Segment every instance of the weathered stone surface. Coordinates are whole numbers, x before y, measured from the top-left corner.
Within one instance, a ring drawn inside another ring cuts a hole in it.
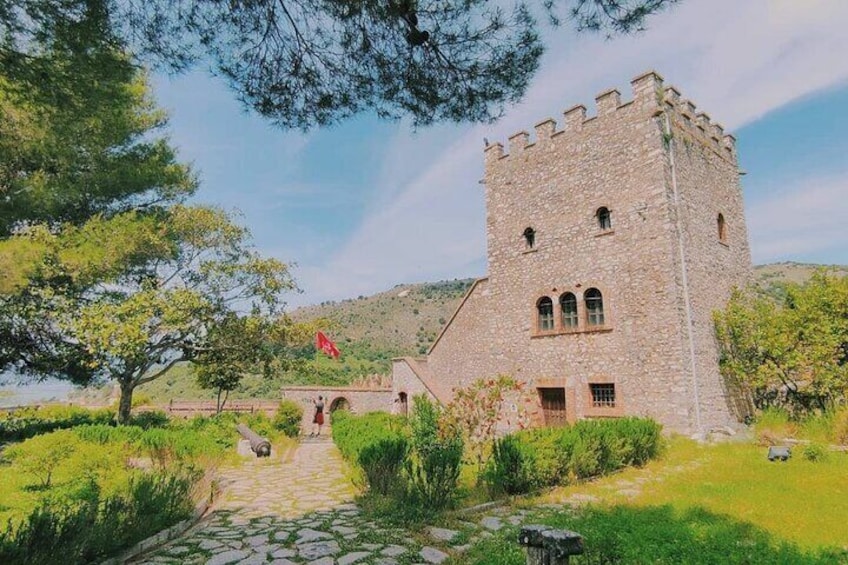
[[[401,555],[407,552],[407,548],[399,545],[389,545],[382,550],[381,554],[386,556],[393,557]]]
[[[239,550],[231,550],[212,556],[206,563],[206,565],[226,565],[239,562],[248,556],[248,552]]]
[[[427,528],[427,531],[430,537],[439,541],[449,542],[459,535],[458,531],[442,528],[432,526]]]
[[[316,530],[309,528],[298,530],[297,534],[298,538],[295,543],[299,545],[306,542],[310,542],[318,540],[332,539],[333,535],[326,532]]]
[[[238,562],[238,565],[264,565],[267,561],[266,554],[256,554],[256,553]]]
[[[362,551],[345,554],[338,559],[338,565],[350,565],[361,561],[371,555],[371,553]]]
[[[486,516],[480,522],[483,527],[489,530],[494,531],[500,530],[504,526],[500,518],[492,516]]]
[[[334,540],[330,540],[328,541],[319,541],[308,543],[298,544],[297,548],[300,556],[305,559],[316,559],[321,557],[338,554],[341,550],[339,544]]]
[[[373,565],[398,565],[398,561],[392,557],[381,557],[372,561]]]
[[[447,559],[449,555],[433,547],[426,546],[421,549],[420,554],[421,557],[425,562],[433,564],[437,564],[441,563]]]
[[[288,548],[283,548],[278,550],[277,550],[272,553],[272,557],[281,559],[295,556],[298,552],[296,550]]]
[[[733,287],[744,287],[751,279],[751,263],[735,145],[715,124],[694,114],[689,104],[664,86],[661,77],[651,73],[633,80],[633,101],[619,105],[617,93],[608,92],[597,100],[598,115],[587,119],[585,106],[567,111],[561,131],[549,119],[537,126],[535,142],[529,144],[526,132],[511,137],[508,152],[497,142],[484,149],[488,277],[477,281],[423,362],[405,358],[393,361],[393,393],[435,395],[447,403],[454,390],[481,378],[512,374],[526,384],[536,425],[561,420],[641,414],[658,420],[666,428],[686,435],[735,425],[734,409],[743,407],[738,391],[727,387],[720,375],[712,312],[725,306]],[[565,410],[541,410],[538,389],[560,389]],[[604,317],[590,322],[588,299],[590,288],[601,292]],[[614,385],[615,402],[592,397],[592,384]],[[539,327],[539,300],[551,300],[550,328]],[[508,427],[517,426],[518,398],[507,403]],[[560,299],[574,297],[576,317],[563,317]],[[522,235],[529,228],[534,234],[532,246]],[[610,220],[601,224],[601,209],[608,211]],[[719,214],[725,231],[719,233]]]
[[[220,542],[215,540],[205,539],[198,544],[199,549],[209,550],[213,550],[221,547],[224,545]]]

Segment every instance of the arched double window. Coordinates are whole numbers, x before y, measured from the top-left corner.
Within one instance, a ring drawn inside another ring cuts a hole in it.
[[[537,326],[539,331],[549,331],[554,329],[554,322],[553,301],[548,297],[542,297],[537,302]]]
[[[720,242],[726,243],[727,238],[726,227],[726,223],[723,214],[719,213],[717,218],[717,222],[718,236]]]
[[[585,292],[584,296],[586,311],[587,324],[589,327],[600,326],[604,326],[604,310],[602,294],[597,288],[590,288]]]
[[[612,229],[611,220],[611,214],[610,210],[606,207],[601,207],[596,211],[596,215],[599,226],[600,229],[604,231]]]
[[[577,300],[575,295],[569,291],[560,296],[559,300],[561,308],[562,327],[567,330],[576,330],[578,327],[578,321]]]

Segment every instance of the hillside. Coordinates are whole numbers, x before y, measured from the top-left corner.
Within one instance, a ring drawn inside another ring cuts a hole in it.
[[[453,313],[474,279],[463,279],[430,283],[399,285],[390,290],[366,297],[327,302],[312,306],[299,308],[291,313],[292,318],[299,321],[323,318],[330,322],[329,333],[343,351],[352,348],[358,352],[364,349],[379,353],[373,359],[390,359],[395,356],[425,353],[446,321]]]
[[[824,268],[831,270],[841,276],[848,275],[848,265],[825,265],[790,262],[792,261],[754,266],[754,272],[757,284],[767,293],[773,296],[782,295],[781,286],[790,283],[800,284],[806,282],[816,270]]]
[[[281,386],[288,384],[344,385],[364,376],[376,373],[389,374],[392,357],[424,354],[454,311],[472,283],[473,278],[433,283],[405,284],[377,294],[299,308],[290,313],[293,318],[302,321],[322,318],[328,321],[327,333],[338,345],[343,355],[338,361],[309,349],[299,368],[279,373],[269,381],[255,375],[245,378],[242,389],[233,393],[232,398],[273,397]],[[140,392],[158,401],[174,398],[214,398],[214,392],[200,390],[195,383],[190,366],[183,366],[164,377],[142,387]],[[774,296],[780,296],[782,284],[805,282],[821,265],[785,262],[756,266],[754,270],[757,283],[764,291]],[[848,276],[848,266],[831,266],[838,273]]]

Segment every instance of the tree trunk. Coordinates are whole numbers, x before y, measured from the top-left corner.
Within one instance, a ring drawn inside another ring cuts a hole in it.
[[[220,414],[222,410],[221,397],[222,389],[218,387],[216,402],[216,415]]]
[[[118,412],[118,425],[124,425],[128,423],[131,415],[132,400],[132,396],[135,386],[131,378],[126,380],[120,379],[120,386],[121,394],[120,396]]]
[[[222,411],[228,399],[229,391],[230,390],[226,390],[225,393],[223,402],[221,404],[221,409]]]

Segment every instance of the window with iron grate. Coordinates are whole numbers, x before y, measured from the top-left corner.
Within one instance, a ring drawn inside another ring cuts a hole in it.
[[[614,408],[616,404],[615,384],[611,383],[593,383],[589,385],[592,397],[592,406],[595,408]]]

